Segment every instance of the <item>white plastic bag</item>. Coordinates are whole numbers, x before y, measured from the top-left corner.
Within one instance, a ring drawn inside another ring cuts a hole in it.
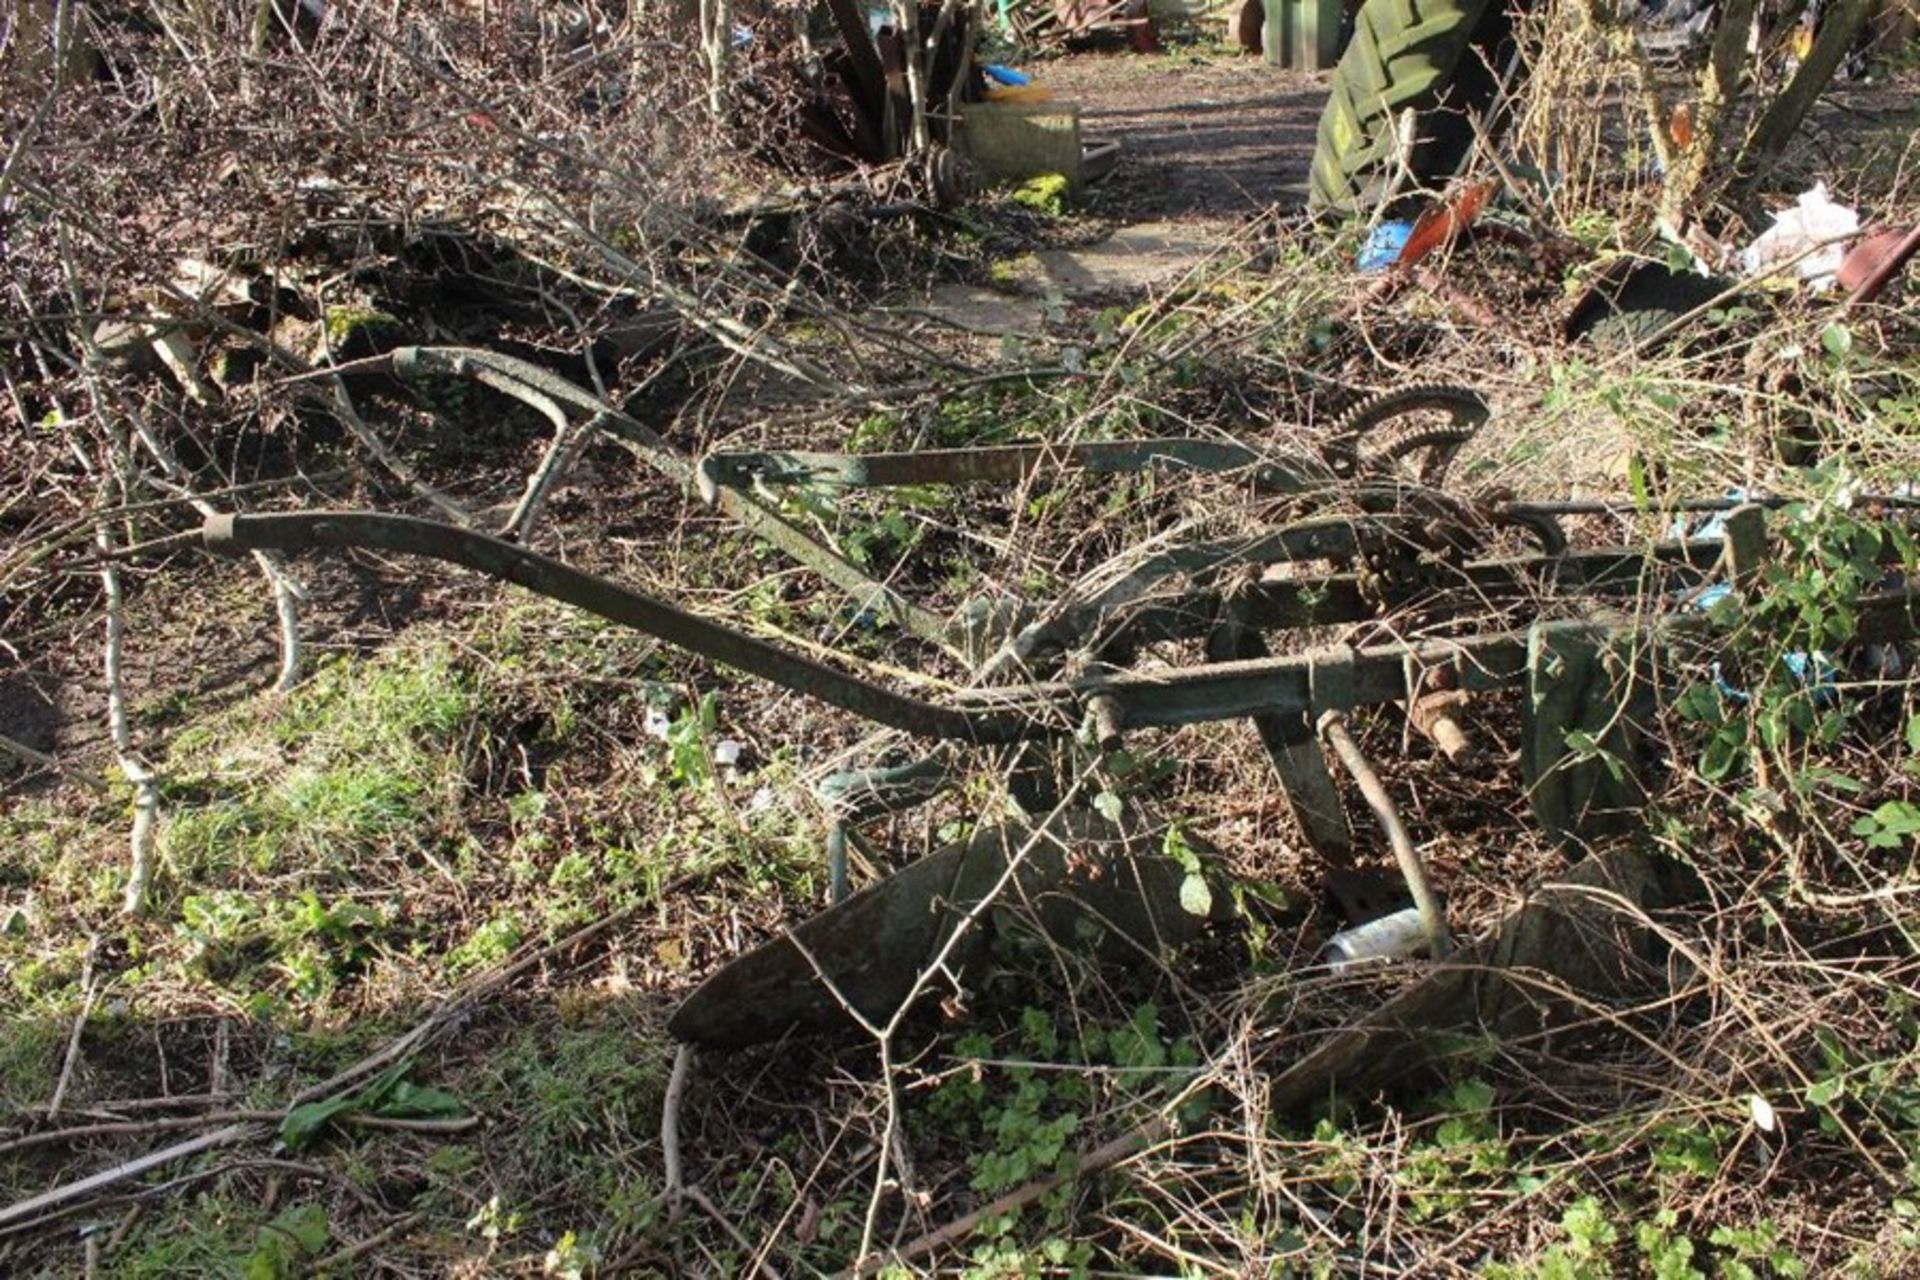
[[[1833,203],[1822,181],[1798,197],[1796,205],[1776,215],[1774,223],[1741,253],[1741,268],[1750,277],[1770,273],[1774,266],[1797,259],[1792,268],[1816,293],[1832,287],[1847,246],[1835,239],[1859,232],[1859,219],[1855,210]],[[1815,245],[1833,241],[1810,253]]]

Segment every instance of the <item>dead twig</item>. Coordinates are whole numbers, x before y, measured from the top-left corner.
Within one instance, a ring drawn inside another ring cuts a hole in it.
[[[81,981],[83,995],[81,1007],[74,1017],[60,1073],[52,1096],[46,1110],[46,1116],[50,1121],[59,1114],[77,1062],[81,1037],[98,995],[94,969],[101,937],[97,931],[90,935],[83,963]]]
[[[664,1174],[664,1190],[670,1221],[678,1221],[683,1207],[684,1175],[679,1133],[680,1108],[696,1051],[691,1045],[682,1044],[677,1047],[673,1066],[663,1101],[661,1128]]]
[[[379,1248],[416,1225],[427,1216],[419,1211],[404,1216],[372,1235],[325,1256],[313,1264],[315,1273],[324,1275],[332,1272]]]
[[[1157,1116],[1080,1155],[1071,1168],[1032,1181],[897,1248],[869,1258],[840,1273],[841,1280],[851,1280],[875,1274],[894,1264],[907,1264],[966,1238],[984,1221],[1019,1210],[1072,1181],[1100,1173],[1153,1146],[1172,1131],[1168,1121]]]
[[[97,793],[105,793],[109,788],[107,781],[97,773],[78,766],[64,765],[55,757],[5,735],[0,735],[0,750],[27,763],[80,783]]]

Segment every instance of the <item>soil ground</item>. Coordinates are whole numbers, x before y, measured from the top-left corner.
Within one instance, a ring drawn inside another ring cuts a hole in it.
[[[1092,201],[1097,211],[1123,222],[1168,221],[1234,224],[1273,206],[1298,207],[1304,200],[1316,125],[1326,94],[1327,75],[1277,69],[1254,57],[1175,51],[1160,55],[1079,54],[1029,67],[1038,82],[1064,101],[1080,103],[1083,129],[1089,140],[1117,139],[1123,144],[1118,168]]]

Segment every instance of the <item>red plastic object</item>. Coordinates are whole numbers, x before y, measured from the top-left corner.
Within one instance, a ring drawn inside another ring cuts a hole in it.
[[[1402,269],[1409,269],[1431,253],[1449,244],[1477,220],[1498,190],[1498,183],[1490,179],[1470,184],[1446,201],[1428,208],[1417,219],[1395,264]]]
[[[1846,254],[1836,274],[1838,284],[1849,291],[1847,306],[1870,301],[1920,248],[1920,224],[1908,229],[1880,228],[1868,234]]]

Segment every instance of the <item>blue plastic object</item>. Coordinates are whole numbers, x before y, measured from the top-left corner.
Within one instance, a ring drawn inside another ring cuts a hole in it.
[[[1837,677],[1840,668],[1826,651],[1789,650],[1782,653],[1778,659],[1797,682],[1811,689],[1815,706],[1828,706],[1838,695]],[[1730,583],[1716,582],[1697,589],[1686,601],[1689,608],[1701,612],[1709,611],[1715,604],[1731,595],[1733,589]],[[1710,668],[1715,687],[1722,697],[1738,706],[1750,701],[1749,692],[1728,680],[1719,661],[1715,659]],[[1698,539],[1708,535],[1710,530],[1724,529],[1724,517],[1716,514],[1694,537]]]
[[[985,74],[996,83],[1012,87],[1026,86],[1031,83],[1031,77],[1015,69],[999,64],[987,64],[983,69]]]
[[[1374,272],[1383,270],[1398,260],[1412,232],[1413,222],[1397,220],[1384,222],[1374,229],[1358,255],[1357,266],[1361,272]]]

